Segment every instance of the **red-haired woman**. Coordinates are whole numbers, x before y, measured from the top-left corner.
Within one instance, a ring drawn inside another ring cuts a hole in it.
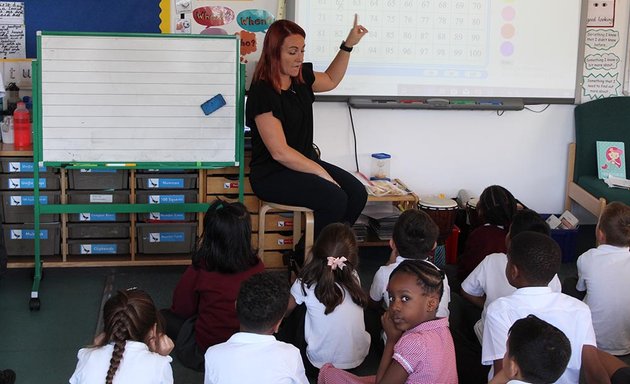
[[[315,238],[327,224],[334,222],[346,222],[352,225],[361,213],[367,199],[365,188],[354,176],[340,168],[320,160],[313,147],[313,112],[314,92],[324,92],[334,89],[341,81],[348,65],[351,50],[367,32],[366,28],[358,24],[355,15],[355,22],[346,39],[342,42],[338,53],[324,72],[314,72],[311,63],[303,63],[306,33],[299,25],[287,20],[278,20],[269,27],[264,40],[262,54],[254,73],[246,104],[246,123],[252,130],[252,153],[250,181],[255,194],[262,200],[276,203],[308,207],[314,210],[315,220]],[[298,258],[301,252],[296,252]]]

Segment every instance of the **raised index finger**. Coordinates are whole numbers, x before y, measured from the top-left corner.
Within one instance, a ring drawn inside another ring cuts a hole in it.
[[[355,12],[354,19],[353,27],[356,27],[358,24],[358,14],[356,13]]]

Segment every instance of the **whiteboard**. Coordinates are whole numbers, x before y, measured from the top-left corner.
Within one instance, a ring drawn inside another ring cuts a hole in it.
[[[235,36],[196,36],[154,35],[52,34],[41,33],[39,49],[41,92],[41,136],[42,160],[46,162],[192,162],[233,163],[237,161],[238,116],[242,114],[240,105],[239,42]],[[227,104],[206,117],[199,105],[220,93]]]
[[[576,91],[582,15],[582,0],[530,0],[518,1],[496,0],[332,0],[300,1],[294,0],[294,18],[307,32],[305,61],[313,62],[315,70],[325,70],[351,27],[355,13],[369,32],[352,52],[348,69],[343,80],[336,89],[322,95],[341,96],[373,96],[406,97],[422,96],[488,98],[493,97],[574,101]]]

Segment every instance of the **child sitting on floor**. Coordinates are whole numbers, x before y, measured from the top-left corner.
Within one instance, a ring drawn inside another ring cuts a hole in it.
[[[630,305],[630,251],[630,207],[620,202],[612,202],[606,206],[599,219],[596,229],[597,248],[590,249],[577,259],[578,278],[576,289],[580,291],[587,291],[583,301],[590,307],[598,347],[614,355],[625,355],[630,353],[630,313],[628,309]]]
[[[372,307],[382,306],[387,307],[389,303],[387,287],[392,271],[405,260],[413,259],[422,260],[436,268],[428,259],[429,253],[436,247],[439,229],[431,217],[423,211],[415,209],[410,209],[403,212],[397,220],[394,226],[392,237],[389,243],[392,253],[388,264],[379,268],[374,277],[370,290],[370,296]],[[450,288],[448,284],[448,279],[444,278],[443,293],[437,312],[437,317],[449,317],[448,305],[450,301]]]
[[[480,320],[475,324],[474,329],[477,338],[481,343],[483,332],[483,323],[488,305],[497,298],[510,295],[517,289],[508,282],[505,272],[508,256],[504,253],[494,253],[485,257],[482,261],[462,283],[461,288],[462,296],[475,305],[483,309]],[[512,238],[522,232],[529,231],[537,232],[549,236],[550,228],[540,215],[533,210],[523,209],[515,214],[504,242],[508,248]],[[562,288],[557,273],[548,285],[553,292],[560,292]]]
[[[472,231],[466,240],[465,245],[458,264],[458,278],[461,283],[487,255],[494,253],[506,253],[505,239],[508,229],[513,217],[517,210],[517,201],[511,193],[503,187],[497,185],[493,185],[484,189],[477,204],[477,212],[481,220],[484,224]]]
[[[241,383],[291,383],[308,384],[299,350],[292,345],[278,341],[273,335],[278,329],[286,310],[289,298],[289,291],[285,281],[270,273],[261,273],[252,276],[241,284],[236,305],[237,314],[240,324],[240,331],[232,336],[228,341],[208,348],[205,355],[205,371],[204,384]]]
[[[420,260],[405,260],[392,272],[388,287],[390,306],[382,318],[382,324],[387,336],[385,348],[375,377],[358,377],[328,364],[322,367],[318,380],[318,384],[355,383],[397,383],[454,384],[458,381],[453,340],[448,325],[448,318],[436,318],[436,313],[443,290],[444,273],[432,265]]]
[[[557,383],[576,384],[579,380],[581,368],[588,382],[607,382],[608,376],[600,362],[593,329],[590,310],[586,304],[574,298],[559,292],[552,292],[548,285],[560,268],[561,254],[559,245],[550,237],[539,233],[525,231],[515,236],[511,241],[507,255],[508,261],[505,272],[508,280],[517,290],[509,296],[498,298],[488,306],[485,320],[482,347],[482,364],[494,366],[494,375],[501,372],[509,329],[516,320],[532,314],[548,322],[563,331],[571,343],[572,354],[567,367]]]
[[[192,265],[186,269],[175,289],[171,309],[162,311],[167,321],[167,333],[176,340],[176,353],[178,358],[185,366],[199,371],[203,370],[203,356],[208,347],[225,341],[240,329],[234,304],[242,281],[257,273],[264,272],[264,266],[251,247],[251,218],[244,205],[217,200],[208,209],[204,218],[204,230],[200,245],[192,257]]]
[[[150,296],[142,290],[130,289],[125,291],[119,291],[106,302],[103,309],[104,332],[97,336],[93,346],[80,349],[78,353],[78,361],[75,372],[69,380],[70,384],[101,383],[112,384],[114,381],[119,384],[173,384],[173,374],[170,364],[172,360],[169,354],[173,348],[173,341],[163,333],[159,313]]]
[[[292,327],[290,321],[283,325],[282,333],[292,333],[289,328],[294,328],[296,337],[284,339],[290,341],[301,349],[307,375],[316,377],[319,368],[324,364],[330,362],[343,369],[351,369],[360,365],[368,353],[370,345],[370,335],[365,331],[364,314],[363,309],[367,304],[367,296],[362,289],[356,269],[358,262],[358,250],[356,238],[351,228],[347,224],[335,223],[325,226],[311,249],[312,257],[303,268],[292,286],[287,315],[299,304],[304,304],[306,312],[303,326],[300,320]],[[292,316],[302,318],[303,311]]]
[[[514,322],[509,331],[505,354],[503,360],[503,369],[488,384],[523,383],[540,384],[553,383],[558,380],[566,368],[571,355],[571,345],[565,334],[557,328],[533,315],[530,315]]]

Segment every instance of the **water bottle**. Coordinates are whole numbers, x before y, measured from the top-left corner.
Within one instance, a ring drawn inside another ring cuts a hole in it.
[[[20,100],[19,95],[20,88],[13,82],[9,83],[6,89],[7,99],[7,108],[8,114],[13,114],[13,113],[17,106],[17,104]]]
[[[32,142],[32,134],[31,129],[30,116],[29,112],[26,108],[24,102],[21,101],[17,103],[17,107],[13,113],[14,131],[14,147],[25,147],[29,146]]]

